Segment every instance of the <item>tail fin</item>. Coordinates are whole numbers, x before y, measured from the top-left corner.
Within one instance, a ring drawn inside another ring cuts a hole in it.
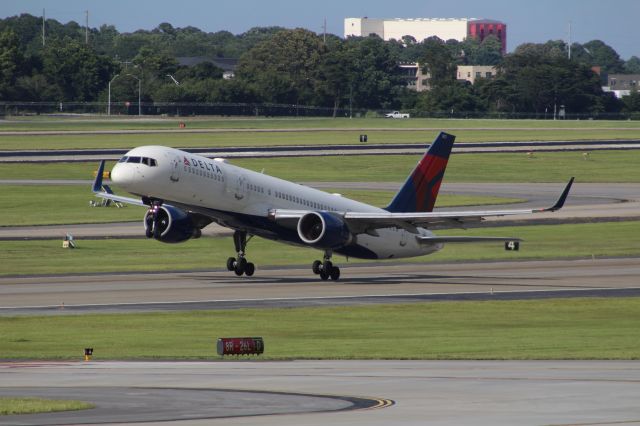
[[[434,206],[455,138],[456,136],[441,132],[430,147],[424,156],[410,175],[403,186],[391,202],[385,209],[390,212],[431,212]]]

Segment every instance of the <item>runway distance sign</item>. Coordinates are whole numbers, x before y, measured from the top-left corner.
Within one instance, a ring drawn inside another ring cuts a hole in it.
[[[264,342],[262,337],[242,337],[238,338],[218,338],[217,343],[217,352],[219,356],[232,355],[261,355],[264,351]]]

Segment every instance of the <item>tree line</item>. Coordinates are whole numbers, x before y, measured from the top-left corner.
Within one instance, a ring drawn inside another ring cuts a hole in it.
[[[568,46],[563,41],[552,41],[542,44],[527,43],[517,47],[513,53],[501,56],[499,41],[492,36],[483,40],[441,40],[435,37],[420,41],[407,36],[400,40],[385,41],[376,36],[340,38],[334,35],[320,36],[308,30],[273,27],[255,28],[237,36],[224,31],[208,33],[194,27],[176,28],[165,22],[151,31],[141,30],[131,33],[120,33],[111,25],[89,29],[89,42],[85,44],[85,28],[74,22],[63,24],[50,19],[45,22],[45,42],[43,46],[40,17],[24,14],[0,20],[0,101],[41,102],[107,102],[109,81],[113,100],[136,100],[140,82],[142,103],[231,103],[303,105],[330,108],[335,113],[346,108],[362,110],[403,109],[425,114],[448,111],[544,114],[562,105],[571,113],[592,114],[640,111],[639,95],[635,93],[620,100],[602,90],[602,78],[590,69],[597,64],[604,73],[640,73],[640,58],[622,60],[613,48],[598,40],[571,46],[572,58],[567,57]],[[473,86],[456,80],[456,67],[463,64],[496,66],[500,73],[494,78],[477,80]],[[209,61],[190,67],[180,66],[177,57],[239,58],[234,79],[224,79],[222,70]],[[418,93],[406,87],[410,77],[398,65],[404,62],[419,62],[428,76],[429,91]]]

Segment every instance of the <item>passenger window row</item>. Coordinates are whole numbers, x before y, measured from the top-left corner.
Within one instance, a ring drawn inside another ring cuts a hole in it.
[[[315,209],[328,211],[332,210],[330,206],[319,203],[314,202],[294,196],[284,193],[277,191],[275,193],[276,198],[284,199],[284,200],[304,205],[304,206],[309,207]]]

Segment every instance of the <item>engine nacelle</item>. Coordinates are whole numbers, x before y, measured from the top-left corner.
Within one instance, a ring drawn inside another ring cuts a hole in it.
[[[144,220],[145,230],[147,237],[166,243],[178,243],[183,242],[191,238],[199,238],[201,235],[201,230],[197,228],[189,214],[177,208],[169,206],[152,206],[146,214]],[[154,209],[157,209],[157,226],[153,226],[154,216]]]
[[[347,225],[340,216],[326,212],[310,212],[301,217],[298,223],[297,229],[300,239],[304,242],[319,248],[328,249],[333,249],[342,247],[351,244],[354,238]]]

